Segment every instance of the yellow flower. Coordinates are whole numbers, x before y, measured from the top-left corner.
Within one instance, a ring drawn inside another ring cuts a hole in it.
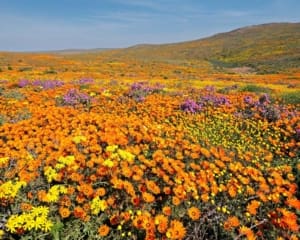
[[[58,171],[59,170],[65,167],[65,165],[61,163],[59,163],[55,165],[55,167]]]
[[[6,182],[1,185],[0,186],[0,199],[3,198],[7,199],[11,198],[15,198],[20,188],[26,186],[27,184],[26,182],[22,181],[18,181],[15,183],[14,184],[11,180],[7,182]]]
[[[62,157],[64,156],[59,157],[58,162],[55,166],[56,169],[58,170],[64,168],[65,166],[69,166],[75,162],[75,157],[72,155],[68,155],[70,156]]]
[[[104,90],[102,93],[102,95],[106,97],[110,97],[112,94],[108,91],[110,90]]]
[[[104,211],[107,207],[107,204],[105,200],[101,200],[98,195],[98,197],[93,198],[93,200],[91,202],[91,210],[92,214],[97,215],[100,211]]]
[[[114,166],[114,162],[111,160],[110,159],[106,159],[103,163],[103,167],[104,166],[111,168]]]
[[[54,202],[58,201],[60,193],[61,194],[66,194],[67,192],[67,188],[62,185],[55,185],[51,187],[48,192],[46,196],[47,202]]]
[[[46,216],[47,216],[49,212],[49,208],[45,206],[40,206],[38,207],[33,207],[31,211],[31,213],[35,216],[41,215]]]
[[[107,151],[105,152],[115,152],[118,148],[118,146],[116,145],[110,145],[108,146],[107,146],[105,150]]]
[[[0,229],[0,238],[1,240],[4,235],[6,233],[4,231]]]
[[[124,160],[128,161],[129,163],[133,163],[135,157],[136,156],[131,153],[121,149],[118,149],[118,153],[120,157]]]
[[[79,136],[72,137],[74,138],[72,139],[74,143],[78,144],[82,141],[86,141],[86,137],[84,136],[79,135]]]
[[[47,178],[48,183],[50,183],[54,180],[57,179],[58,175],[58,174],[55,169],[54,169],[50,166],[46,166],[44,169],[44,174]]]
[[[1,157],[0,160],[0,166],[6,164],[8,162],[9,158],[10,157]]]
[[[29,212],[22,213],[21,215],[11,215],[9,219],[7,220],[6,224],[6,228],[7,228],[9,232],[14,233],[17,231],[15,230],[22,228],[27,231],[36,230],[41,230],[45,232],[49,231],[53,225],[53,224],[47,217],[47,216],[49,212],[49,208],[47,207],[41,206],[39,207],[33,207],[31,211]]]

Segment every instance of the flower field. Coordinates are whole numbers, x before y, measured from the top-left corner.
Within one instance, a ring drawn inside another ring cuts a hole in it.
[[[226,84],[198,86],[186,86],[165,81],[150,82],[142,81],[104,81],[88,78],[81,78],[74,80],[43,80],[25,79],[9,81],[0,80],[0,239],[147,239],[278,239],[299,239],[300,195],[299,191],[300,175],[300,122],[299,103],[285,102],[282,96],[263,88],[253,91],[253,85],[242,86]]]

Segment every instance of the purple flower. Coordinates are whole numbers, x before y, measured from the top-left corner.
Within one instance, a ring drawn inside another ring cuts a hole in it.
[[[230,102],[227,97],[223,96],[218,96],[211,94],[207,94],[209,95],[202,96],[199,101],[200,105],[205,105],[203,106],[210,105],[214,105],[212,106],[217,107],[221,105],[229,105],[230,103]]]
[[[188,99],[180,106],[181,110],[188,112],[193,113],[199,112],[201,110],[201,106],[194,101],[195,100]]]
[[[62,86],[64,83],[62,81],[58,80],[35,80],[32,84],[33,86],[40,87],[44,89],[54,89],[54,88]]]
[[[18,83],[18,86],[21,88],[25,87],[29,85],[30,85],[30,81],[27,79],[20,79]]]
[[[270,100],[268,94],[263,94],[263,95],[259,97],[259,103],[262,104],[269,104],[270,102]]]
[[[90,78],[82,78],[78,80],[78,84],[82,85],[87,84],[93,84],[94,83],[94,79]]]
[[[89,103],[91,99],[90,100],[90,96],[84,93],[79,92],[77,89],[71,89],[62,97],[63,103],[63,104],[67,105],[71,105],[73,106],[80,103],[85,104]]]
[[[130,85],[130,89],[128,95],[130,97],[138,101],[140,101],[144,100],[147,95],[161,91],[163,87],[164,86],[160,84],[156,84],[153,86],[148,85],[146,82],[137,82]]]
[[[300,137],[300,128],[296,128],[295,131],[296,131],[296,135],[299,139]]]
[[[215,92],[215,90],[216,90],[214,86],[210,85],[208,85],[204,87],[204,90],[210,92]]]
[[[0,79],[0,84],[4,84],[8,83],[8,80]]]
[[[245,96],[244,99],[244,103],[249,105],[253,103],[253,98],[250,96]]]

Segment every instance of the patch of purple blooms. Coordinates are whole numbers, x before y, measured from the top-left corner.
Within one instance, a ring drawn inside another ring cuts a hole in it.
[[[69,89],[67,93],[63,95],[62,100],[62,104],[65,105],[69,105],[74,106],[77,104],[89,104],[91,100],[90,96],[88,94],[84,93],[81,92],[76,89]]]
[[[182,103],[180,107],[183,111],[191,113],[195,113],[201,111],[202,107],[201,105],[197,104],[194,100],[188,99],[186,100],[184,100],[186,101]]]
[[[264,94],[259,97],[258,101],[254,101],[252,97],[250,96],[245,96],[244,98],[244,102],[246,105],[245,109],[242,111],[241,115],[244,117],[249,118],[253,117],[255,113],[259,114],[261,117],[271,122],[271,121],[275,121],[279,119],[280,117],[280,112],[281,112],[278,106],[272,105],[268,94]]]
[[[253,104],[254,100],[253,99],[251,96],[245,96],[244,98],[244,102],[246,105],[250,105]]]
[[[31,85],[30,81],[27,79],[20,79],[18,83],[18,86],[21,88],[23,88],[29,85]]]
[[[80,79],[79,79],[77,83],[80,85],[94,84],[92,83],[94,83],[94,79],[90,78],[82,78]]]
[[[142,91],[148,93],[158,92],[158,91],[162,90],[163,86],[164,85],[158,84],[156,84],[152,86],[145,82],[135,82],[137,83],[133,83],[130,87],[130,91]]]
[[[8,83],[8,80],[0,79],[0,84],[3,84]]]
[[[136,100],[137,101],[143,101],[147,95],[160,92],[163,88],[164,86],[160,84],[158,84],[152,85],[152,86],[145,82],[137,82],[132,84],[131,83],[129,91],[128,96]]]
[[[222,105],[230,105],[230,102],[226,96],[220,95],[209,94],[207,95],[201,96],[199,101],[198,104],[202,106],[211,106],[218,107]]]
[[[54,89],[54,88],[62,86],[64,83],[62,81],[58,80],[35,80],[32,82],[27,79],[20,79],[18,83],[18,86],[21,88],[25,88],[23,87],[29,86],[40,87],[44,89]]]
[[[215,92],[216,90],[216,88],[215,87],[211,85],[208,85],[204,87],[204,91],[211,92]]]
[[[296,134],[296,139],[299,140],[300,140],[300,128],[296,128],[295,130]]]
[[[32,84],[33,86],[42,87],[44,89],[54,89],[54,88],[62,86],[64,83],[62,81],[58,80],[35,80]]]

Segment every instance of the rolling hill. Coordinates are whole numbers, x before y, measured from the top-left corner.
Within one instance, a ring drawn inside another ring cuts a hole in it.
[[[98,69],[100,65],[102,69],[105,64],[114,71],[129,71],[128,67],[120,70],[120,66],[112,65],[113,62],[121,62],[127,66],[149,66],[149,69],[153,72],[154,65],[164,65],[173,68],[180,68],[179,71],[186,67],[193,68],[193,71],[235,72],[237,68],[239,73],[248,72],[255,72],[261,74],[268,73],[291,72],[299,72],[300,68],[300,23],[271,23],[266,24],[244,27],[229,32],[221,33],[206,38],[190,41],[176,43],[162,44],[143,44],[121,49],[105,49],[101,48],[93,49],[70,49],[53,51],[35,52],[0,52],[0,72],[9,69],[16,69],[27,72],[33,69],[42,68],[47,72],[64,71],[68,70],[79,71],[80,66],[85,72],[89,68]],[[132,75],[136,70],[132,69]]]
[[[240,67],[249,67],[261,73],[269,73],[281,71],[288,69],[300,69],[300,23],[271,23],[246,27],[234,30],[229,32],[217,34],[207,38],[184,42],[158,45],[144,44],[134,46],[114,52],[113,57],[130,57],[138,59],[165,60],[204,60],[208,61],[218,69]]]

